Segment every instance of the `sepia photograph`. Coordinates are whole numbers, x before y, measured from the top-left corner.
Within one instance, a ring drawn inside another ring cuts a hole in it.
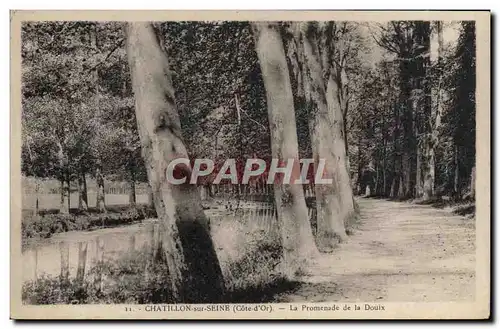
[[[17,319],[190,318],[331,319],[380,318],[488,318],[490,314],[490,80],[490,12],[390,12],[174,12],[99,12],[11,11],[11,170],[11,317]]]

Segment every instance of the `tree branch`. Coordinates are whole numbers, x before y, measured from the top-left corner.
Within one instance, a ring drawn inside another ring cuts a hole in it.
[[[92,67],[87,69],[87,70],[92,71],[106,62],[109,58],[117,49],[123,45],[123,43],[125,40],[123,37],[122,39],[118,41],[106,56],[103,60],[99,62],[95,65]]]

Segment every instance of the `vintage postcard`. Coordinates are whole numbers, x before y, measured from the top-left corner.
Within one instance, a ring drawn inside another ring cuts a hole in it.
[[[11,11],[11,318],[16,319],[488,319],[490,312],[490,11]]]

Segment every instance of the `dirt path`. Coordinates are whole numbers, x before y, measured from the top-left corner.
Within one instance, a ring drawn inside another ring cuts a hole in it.
[[[361,219],[359,229],[332,254],[322,255],[310,269],[311,275],[303,278],[304,284],[294,291],[277,296],[277,301],[286,302],[319,302],[326,301],[363,302],[392,301],[396,302],[437,301],[452,301],[473,300],[475,293],[475,222],[459,216],[454,216],[446,211],[425,206],[371,199],[359,199]]]

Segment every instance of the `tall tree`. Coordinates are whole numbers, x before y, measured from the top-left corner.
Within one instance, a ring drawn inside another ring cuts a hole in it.
[[[461,30],[455,57],[458,67],[455,79],[455,90],[451,115],[451,122],[453,126],[452,136],[455,149],[455,156],[454,193],[456,197],[461,197],[465,189],[469,187],[472,169],[475,165],[475,101],[476,79],[476,44],[475,23],[471,21],[465,21],[461,23]]]
[[[298,145],[293,98],[290,78],[285,55],[282,38],[276,23],[261,22],[252,24],[255,41],[255,46],[261,69],[266,93],[268,113],[268,119],[270,127],[272,158],[284,161],[293,159],[295,164],[293,171],[292,180],[300,178],[298,163]],[[304,270],[309,259],[317,254],[317,249],[314,242],[311,227],[308,219],[306,205],[302,186],[297,184],[282,184],[275,180],[274,187],[274,192],[281,229],[285,273],[290,278],[294,278],[298,270]]]
[[[444,92],[445,74],[444,65],[443,26],[443,21],[436,21],[434,25],[434,29],[437,36],[437,47],[430,51],[435,53],[437,58],[433,68],[432,80],[430,81],[432,85],[431,110],[430,121],[431,129],[428,146],[428,173],[424,179],[424,198],[429,199],[436,196],[436,169],[437,161],[436,156],[437,150],[440,140],[440,134],[442,118],[444,113],[444,104],[445,98]]]
[[[147,165],[149,181],[153,191],[155,207],[160,220],[163,233],[162,248],[168,266],[173,300],[179,302],[207,302],[217,300],[223,295],[224,283],[220,267],[209,232],[207,220],[202,208],[199,194],[195,185],[188,184],[174,185],[167,180],[166,171],[168,164],[177,157],[189,158],[183,141],[179,117],[176,107],[171,74],[166,55],[151,24],[141,22],[128,23],[126,29],[127,39],[126,43],[134,93],[136,101],[136,112],[139,135],[141,140],[143,156]],[[185,165],[184,172],[189,176],[190,168]]]
[[[318,231],[317,240],[321,249],[327,251],[332,249],[335,244],[346,239],[345,222],[348,214],[343,211],[352,204],[352,192],[346,199],[343,194],[345,186],[350,192],[350,184],[347,171],[344,141],[342,117],[338,95],[338,86],[334,78],[328,58],[331,53],[328,49],[331,41],[331,26],[318,26],[314,23],[300,23],[294,28],[298,31],[295,34],[298,39],[298,51],[302,53],[301,58],[303,82],[307,109],[309,114],[309,125],[313,157],[316,166],[322,158],[326,163],[326,172],[324,176],[333,180],[333,184],[319,184],[315,185]],[[319,45],[322,40],[321,50]]]
[[[400,87],[398,118],[398,124],[400,121],[402,136],[401,143],[397,148],[401,150],[397,154],[395,175],[393,184],[395,197],[404,198],[410,198],[415,195],[417,156],[417,141],[415,133],[415,112],[416,101],[423,92],[414,92],[414,82],[418,81],[419,85],[422,79],[412,79],[414,74],[418,75],[419,67],[418,59],[425,60],[419,53],[423,49],[415,46],[419,43],[415,42],[416,38],[426,33],[416,33],[416,29],[419,30],[419,26],[427,26],[429,22],[399,21],[392,21],[386,26],[381,26],[382,33],[379,39],[376,41],[381,47],[394,54],[399,64],[400,83]],[[394,134],[399,134],[399,128]]]
[[[338,28],[334,22],[320,23],[319,29],[321,65],[324,79],[328,112],[331,117],[331,126],[316,126],[317,129],[328,128],[330,137],[329,139],[332,144],[332,159],[337,159],[337,166],[332,168],[336,181],[338,187],[336,191],[340,201],[341,209],[341,219],[344,224],[344,228],[348,226],[350,220],[354,215],[354,201],[349,172],[349,165],[345,120],[348,111],[350,95],[347,74],[347,59],[350,54],[350,47],[349,40],[344,40],[340,41],[342,37],[335,37],[335,30]],[[339,48],[339,61],[334,60],[335,52],[336,48]],[[344,38],[347,33],[345,25],[343,25],[344,29]]]
[[[414,71],[412,72],[413,88],[412,92],[413,104],[413,109],[415,121],[415,133],[417,137],[416,158],[416,186],[415,196],[418,198],[430,199],[433,193],[430,184],[430,163],[432,124],[431,110],[430,69],[430,21],[415,21],[415,26],[413,51]]]

